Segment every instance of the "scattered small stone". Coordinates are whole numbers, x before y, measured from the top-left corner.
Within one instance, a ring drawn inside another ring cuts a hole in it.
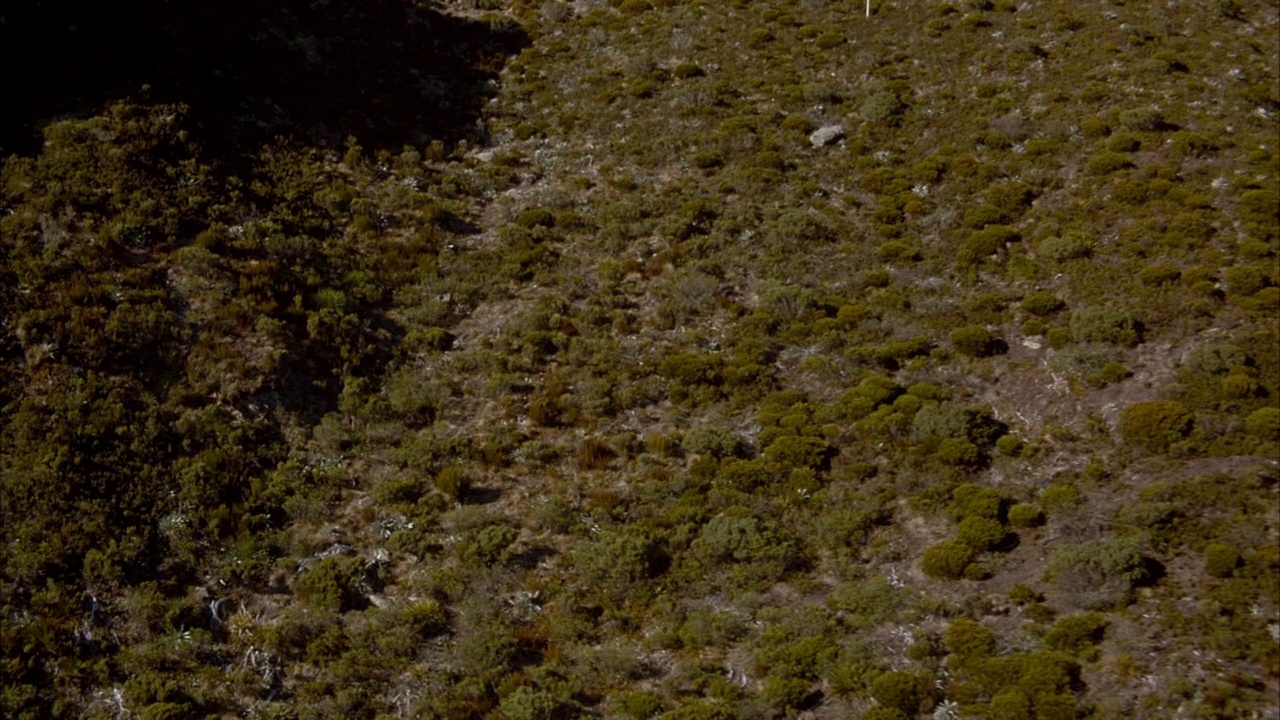
[[[845,138],[846,134],[844,127],[840,125],[833,125],[829,126],[825,126],[814,131],[809,137],[809,139],[814,148],[819,148],[832,144]]]

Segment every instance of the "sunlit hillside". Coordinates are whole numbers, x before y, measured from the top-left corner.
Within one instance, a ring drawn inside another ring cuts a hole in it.
[[[1280,718],[1280,10],[1272,0],[879,2],[710,0],[188,3],[137,2],[115,14],[60,1],[0,12],[4,59],[31,67],[0,115],[0,718],[291,718],[1066,720],[1137,718]]]

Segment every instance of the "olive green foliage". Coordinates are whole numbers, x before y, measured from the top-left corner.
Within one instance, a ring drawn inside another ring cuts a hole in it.
[[[963,464],[980,464],[984,455],[1006,431],[1006,426],[994,418],[993,414],[985,408],[965,406],[950,402],[927,402],[915,414],[912,424],[913,431],[922,438],[940,441],[939,454],[958,453],[965,458]]]
[[[996,650],[996,634],[980,623],[968,618],[961,617],[952,622],[947,628],[945,635],[945,642],[947,651],[961,660],[980,658],[991,655]]]
[[[973,357],[986,357],[993,354],[997,348],[995,336],[986,328],[974,326],[951,331],[950,338],[953,347],[961,354]]]
[[[1040,524],[1044,521],[1044,514],[1043,510],[1034,504],[1024,503],[1018,503],[1011,506],[1008,511],[1008,519],[1010,524],[1017,528],[1027,528],[1036,526]]]
[[[1056,295],[1048,291],[1037,291],[1026,294],[1021,302],[1022,308],[1033,315],[1042,316],[1052,315],[1065,307],[1065,303]]]
[[[1108,343],[1123,346],[1135,345],[1140,339],[1140,328],[1128,314],[1117,308],[1102,306],[1088,306],[1071,313],[1070,328],[1073,338],[1078,342],[1091,342]]]
[[[967,543],[949,540],[934,544],[925,550],[922,560],[922,569],[927,575],[941,579],[954,580],[963,577],[976,556],[974,549]]]
[[[1104,616],[1099,612],[1064,616],[1056,621],[1045,636],[1045,644],[1048,648],[1077,655],[1101,640],[1107,624]]]
[[[1193,418],[1185,406],[1175,402],[1144,402],[1131,405],[1123,409],[1120,414],[1120,432],[1125,441],[1153,453],[1166,451],[1172,444],[1185,437],[1192,428]]]
[[[1091,248],[1087,240],[1076,234],[1065,234],[1044,239],[1039,243],[1038,250],[1039,254],[1050,260],[1060,263],[1072,260],[1088,257],[1091,253]]]
[[[910,673],[899,671],[890,671],[882,674],[875,678],[870,687],[870,693],[873,698],[884,707],[899,710],[904,716],[911,717],[918,713],[921,702],[917,679]]]
[[[999,545],[1005,537],[1006,533],[1003,525],[997,521],[985,518],[972,516],[966,518],[959,523],[957,530],[957,540],[979,552],[990,550]]]
[[[1086,609],[1108,609],[1132,601],[1137,585],[1149,576],[1143,555],[1133,544],[1122,540],[1098,540],[1075,545],[1055,548],[1049,556],[1046,574],[1058,596],[1066,603]]]
[[[950,517],[957,522],[962,522],[967,519],[973,518],[993,521],[1000,518],[1004,504],[1004,499],[999,491],[970,483],[965,483],[955,488],[951,493],[951,501],[947,509]]]
[[[858,3],[480,0],[435,3],[156,3],[114,19],[84,3],[29,3],[0,21],[0,56],[24,73],[0,106],[0,717],[590,718],[1024,718],[1265,716],[1272,708],[1280,659],[1273,635],[1280,571],[1272,462],[1280,453],[1280,301],[1274,9],[1259,0],[1194,3],[874,3],[869,20]],[[841,125],[843,138],[815,148],[810,132]]]
[[[361,584],[365,574],[364,564],[359,558],[339,555],[324,558],[316,562],[300,574],[294,586],[294,591],[301,600],[320,609],[334,611],[345,611],[359,607],[363,600]]]
[[[792,545],[766,523],[748,514],[733,512],[719,515],[708,521],[690,547],[695,555],[710,567],[737,566],[739,571],[765,578],[776,578],[785,571],[794,554]]]
[[[1253,411],[1245,420],[1245,430],[1259,439],[1274,441],[1280,437],[1280,409],[1273,407],[1264,407]]]
[[[1240,566],[1242,558],[1238,549],[1225,543],[1209,543],[1204,550],[1204,569],[1207,574],[1216,578],[1224,578],[1231,577],[1235,570]]]
[[[593,542],[580,547],[575,564],[594,582],[612,584],[636,582],[651,577],[661,569],[664,562],[664,555],[660,546],[648,534],[637,528],[622,528],[603,531]]]
[[[1236,368],[1243,367],[1249,364],[1249,359],[1244,350],[1234,345],[1211,343],[1197,346],[1185,354],[1181,363],[1182,367],[1193,372],[1215,375],[1224,375]]]

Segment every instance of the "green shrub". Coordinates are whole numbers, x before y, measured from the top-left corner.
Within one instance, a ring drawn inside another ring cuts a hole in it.
[[[1043,523],[1044,519],[1044,512],[1037,506],[1033,504],[1023,503],[1018,503],[1010,507],[1008,511],[1008,520],[1011,525],[1018,528],[1029,528],[1037,526]]]
[[[957,352],[972,357],[987,357],[995,353],[997,345],[995,336],[986,328],[978,326],[971,326],[952,331],[950,335],[950,341]]]
[[[1090,174],[1101,176],[1109,175],[1132,165],[1130,157],[1126,154],[1109,151],[1102,151],[1092,156],[1086,164],[1086,169]]]
[[[1131,130],[1147,132],[1161,130],[1165,125],[1163,114],[1156,108],[1141,108],[1121,112],[1119,116],[1120,124]]]
[[[1040,255],[1052,261],[1061,263],[1070,260],[1088,257],[1092,253],[1091,244],[1079,234],[1069,233],[1059,236],[1054,236],[1046,238],[1039,243],[1037,250]]]
[[[579,444],[576,455],[577,465],[580,470],[595,470],[605,467],[615,457],[616,453],[608,443],[599,437],[591,436],[583,439]]]
[[[794,435],[784,435],[774,440],[765,448],[764,456],[768,461],[792,468],[812,468],[817,469],[826,464],[829,447],[828,443],[820,438]]]
[[[1152,286],[1163,286],[1175,284],[1182,277],[1182,269],[1171,263],[1156,263],[1148,266],[1139,272],[1138,277],[1142,283]]]
[[[954,438],[942,438],[938,444],[933,456],[941,464],[957,467],[974,467],[981,466],[987,459],[982,450],[972,443],[966,440]]]
[[[403,622],[415,632],[419,637],[424,639],[434,637],[445,631],[448,627],[448,613],[441,603],[433,599],[427,599],[418,601],[406,608],[403,613]]]
[[[1006,245],[1019,239],[1018,233],[1008,226],[1002,225],[990,225],[969,235],[961,242],[957,257],[958,262],[964,265],[973,265],[988,257],[1003,254],[1006,250]]]
[[[506,525],[491,525],[481,529],[471,538],[461,546],[462,557],[467,564],[479,567],[489,567],[505,563],[508,557],[508,548],[515,540],[518,534],[515,529]]]
[[[708,150],[703,150],[695,154],[693,158],[693,162],[696,167],[703,170],[713,170],[724,166],[724,160],[719,152]]]
[[[911,720],[908,715],[898,708],[877,706],[869,709],[860,715],[860,720]]]
[[[1280,408],[1274,407],[1265,407],[1254,411],[1245,419],[1245,429],[1251,435],[1266,441],[1275,441],[1280,438]]]
[[[662,570],[666,562],[666,557],[658,543],[645,531],[639,528],[625,526],[602,530],[593,541],[579,546],[574,554],[575,566],[589,578],[605,585],[625,585],[652,577]]]
[[[1209,343],[1195,347],[1186,353],[1181,362],[1182,367],[1190,371],[1212,375],[1224,375],[1234,368],[1247,366],[1249,362],[1248,355],[1239,347],[1228,344]]]
[[[1230,545],[1216,542],[1206,545],[1204,552],[1204,567],[1206,574],[1216,578],[1230,578],[1241,564],[1242,558],[1238,549]]]
[[[649,720],[662,712],[663,704],[661,697],[651,692],[640,690],[634,690],[622,693],[612,704],[616,707],[618,713],[633,720]]]
[[[872,94],[865,99],[858,110],[862,119],[868,122],[890,125],[896,125],[907,108],[896,93],[888,90],[882,90]]]
[[[903,393],[903,389],[889,377],[881,375],[871,375],[863,379],[856,387],[846,392],[844,397],[846,402],[854,398],[861,398],[867,400],[873,409],[880,406],[893,401]]]
[[[892,240],[884,243],[877,249],[877,257],[883,261],[887,262],[900,261],[915,261],[920,260],[920,254],[918,249],[914,246],[906,242],[897,240]]]
[[[567,710],[562,700],[552,693],[527,686],[520,686],[501,700],[498,710],[503,720],[556,720],[562,717]]]
[[[1004,435],[998,439],[995,446],[997,451],[1004,456],[1013,457],[1017,457],[1022,454],[1026,446],[1024,442],[1018,437],[1011,435]]]
[[[142,720],[180,720],[194,716],[193,707],[187,703],[176,703],[162,702],[160,703],[153,703],[145,707],[141,714]]]
[[[708,565],[743,564],[752,565],[764,575],[775,577],[783,572],[792,554],[791,543],[780,538],[774,530],[753,516],[727,512],[714,517],[704,526],[691,547],[695,555]]]
[[[298,576],[293,589],[298,598],[308,605],[331,612],[343,612],[357,608],[365,601],[361,588],[365,572],[363,562],[357,557],[334,555],[317,560]]]
[[[832,30],[825,33],[817,38],[816,43],[819,48],[825,50],[836,48],[845,43],[845,39],[843,35],[837,31]]]
[[[422,479],[410,477],[384,479],[372,488],[371,496],[375,502],[385,505],[400,504],[414,504],[428,492],[427,486]]]
[[[1048,328],[1048,330],[1045,334],[1046,342],[1050,348],[1057,349],[1061,349],[1070,345],[1072,337],[1071,333],[1068,329],[1059,327]]]
[[[959,579],[965,575],[965,571],[975,558],[975,552],[969,545],[953,540],[945,540],[931,546],[925,551],[922,561],[922,570],[929,576],[941,579],[954,580]]]
[[[461,466],[449,465],[441,469],[434,478],[434,486],[451,502],[461,502],[469,492],[471,483],[467,472]]]
[[[1136,345],[1140,338],[1140,326],[1128,314],[1117,308],[1098,306],[1088,306],[1075,311],[1072,315],[1069,323],[1073,339],[1078,342],[1097,342],[1128,346]]]
[[[872,682],[870,688],[870,695],[883,707],[897,709],[909,717],[915,716],[919,711],[921,700],[917,679],[913,674],[902,671],[891,671],[879,674]]]
[[[686,451],[700,455],[706,455],[717,458],[727,458],[741,455],[744,449],[744,444],[731,430],[726,427],[718,425],[700,425],[687,431],[681,441],[681,445]]]
[[[1003,502],[1003,496],[996,490],[969,483],[965,483],[955,488],[952,492],[948,512],[949,516],[957,522],[961,522],[968,518],[979,518],[995,521],[999,519]]]
[[[1106,147],[1109,151],[1127,153],[1136,151],[1141,147],[1142,143],[1141,137],[1132,133],[1121,133],[1112,136],[1106,143]]]
[[[1049,630],[1045,636],[1045,643],[1048,648],[1076,655],[1084,651],[1101,640],[1107,624],[1105,617],[1097,612],[1066,616],[1059,619]]]
[[[1041,501],[1052,511],[1068,510],[1077,507],[1082,501],[1081,495],[1075,488],[1065,484],[1056,483],[1043,489],[1040,493]]]
[[[1255,295],[1272,284],[1272,278],[1261,269],[1252,265],[1237,265],[1227,269],[1225,275],[1228,292],[1234,297],[1247,297]]]
[[[719,356],[691,353],[676,353],[663,359],[658,368],[660,375],[676,382],[687,385],[718,385],[721,381],[721,362]]]
[[[1176,402],[1141,402],[1128,406],[1121,411],[1119,425],[1121,434],[1125,441],[1152,453],[1166,452],[1170,446],[1188,435],[1192,427],[1193,417],[1186,407]]]
[[[948,652],[962,661],[984,658],[993,654],[996,649],[996,636],[994,632],[982,624],[967,617],[959,617],[948,626],[944,634],[945,645]]]
[[[1058,312],[1066,306],[1063,300],[1050,291],[1034,291],[1025,295],[1021,302],[1021,307],[1027,312],[1037,316],[1048,316]]]
[[[783,676],[770,675],[764,679],[761,695],[767,702],[779,712],[785,714],[789,711],[793,712],[802,705],[809,693],[809,683],[799,678]]]
[[[1103,118],[1092,117],[1084,119],[1079,125],[1081,132],[1085,137],[1094,138],[1105,137],[1111,133],[1111,127]]]
[[[1128,377],[1128,369],[1121,361],[1124,356],[1120,350],[1111,346],[1090,343],[1064,348],[1054,354],[1050,361],[1050,366],[1054,369],[1086,380],[1091,386],[1102,386]]]
[[[967,517],[959,523],[957,530],[957,540],[979,552],[985,552],[998,546],[1004,539],[1006,532],[1002,524],[996,520],[979,517]]]
[[[541,227],[546,228],[554,227],[556,223],[556,217],[554,213],[544,208],[530,208],[519,213],[514,222],[521,227],[529,229]]]
[[[912,427],[917,436],[922,438],[933,437],[966,441],[983,450],[989,449],[1006,430],[1006,426],[995,418],[992,412],[985,408],[961,405],[949,402],[935,403],[929,402],[924,404],[914,417]]]
[[[1059,596],[1068,604],[1087,609],[1109,609],[1131,602],[1136,585],[1147,578],[1147,572],[1143,556],[1132,543],[1121,540],[1100,540],[1055,548],[1049,554],[1046,574]]]
[[[1017,583],[1011,588],[1007,594],[1009,600],[1020,606],[1025,606],[1030,604],[1039,602],[1043,599],[1041,595],[1032,588],[1022,583]]]
[[[1039,318],[1035,317],[1027,319],[1021,326],[1020,329],[1023,334],[1030,337],[1041,336],[1048,332],[1049,328],[1045,322]]]

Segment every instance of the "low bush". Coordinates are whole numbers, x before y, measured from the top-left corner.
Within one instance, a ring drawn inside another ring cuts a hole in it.
[[[1176,402],[1141,402],[1125,407],[1120,414],[1119,427],[1123,440],[1153,454],[1167,451],[1172,444],[1184,438],[1191,432],[1193,417],[1186,407]]]
[[[361,586],[364,575],[364,564],[358,557],[336,555],[317,560],[299,575],[293,589],[300,600],[316,608],[332,612],[343,612],[361,607],[364,599]]]
[[[1231,545],[1215,542],[1207,545],[1204,550],[1204,567],[1206,574],[1216,578],[1228,578],[1232,576],[1237,568],[1241,565],[1242,557],[1238,549]]]
[[[945,540],[930,546],[925,552],[922,559],[922,570],[929,576],[941,579],[956,580],[965,576],[966,570],[974,560],[976,554],[970,546],[961,542],[953,540]]]
[[[987,357],[995,353],[998,348],[996,338],[987,328],[976,326],[971,326],[951,331],[950,338],[953,348],[961,354],[978,358]]]
[[[912,717],[918,714],[921,702],[917,678],[913,674],[902,671],[891,671],[880,674],[872,682],[870,688],[870,694],[882,707],[896,709],[908,717]]]
[[[995,520],[979,517],[968,517],[961,521],[957,529],[957,540],[978,552],[984,552],[996,548],[1004,539],[1006,532],[1002,524]]]
[[[1057,313],[1065,307],[1065,302],[1051,291],[1035,291],[1025,295],[1021,302],[1021,307],[1027,312],[1037,316],[1047,316]]]
[[[1124,346],[1136,345],[1140,339],[1140,325],[1127,313],[1117,308],[1100,306],[1087,306],[1076,311],[1072,314],[1069,325],[1073,339],[1078,342],[1094,342],[1107,343]]]
[[[1037,526],[1043,523],[1044,519],[1044,512],[1037,506],[1033,504],[1023,503],[1018,503],[1010,507],[1008,511],[1008,521],[1013,527],[1020,528],[1029,528]]]
[[[1052,261],[1060,263],[1076,259],[1088,257],[1092,252],[1091,244],[1079,234],[1069,233],[1064,235],[1050,237],[1041,241],[1037,247],[1038,254]]]
[[[1145,559],[1134,544],[1121,540],[1098,540],[1075,545],[1059,547],[1051,551],[1048,560],[1046,575],[1059,597],[1069,605],[1094,610],[1103,610],[1130,603],[1136,586],[1147,577]]]
[[[1048,648],[1075,655],[1079,654],[1101,640],[1107,624],[1105,617],[1101,613],[1091,612],[1083,614],[1071,615],[1060,618],[1049,630],[1045,637],[1045,643]]]

